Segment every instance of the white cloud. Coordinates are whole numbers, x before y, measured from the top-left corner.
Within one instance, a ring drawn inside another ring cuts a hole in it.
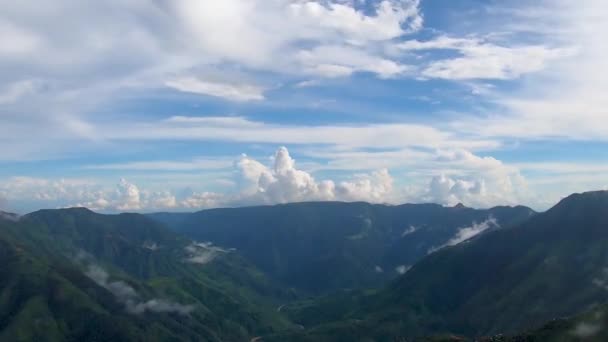
[[[274,124],[250,120],[240,117],[185,117],[181,116],[164,120],[141,123],[123,122],[119,128],[112,124],[106,126],[97,125],[97,134],[105,140],[121,142],[143,140],[152,141],[175,140],[190,140],[284,144],[324,144],[346,147],[403,148],[407,147],[442,148],[464,148],[469,149],[492,148],[499,146],[499,142],[489,139],[460,138],[430,125],[408,123],[317,125]]]
[[[490,216],[487,220],[480,223],[473,222],[473,224],[469,227],[460,228],[457,233],[444,244],[438,247],[433,247],[429,249],[429,253],[432,253],[444,247],[449,246],[453,246],[459,244],[476,236],[491,228],[495,228],[500,227],[496,219]]]
[[[386,168],[369,174],[356,175],[352,180],[339,183],[335,190],[337,197],[343,200],[352,201],[385,202],[389,201],[393,190],[393,179]]]
[[[255,85],[222,83],[199,80],[199,79],[192,77],[186,77],[172,80],[165,82],[167,86],[183,92],[193,93],[213,96],[235,101],[245,101],[264,100],[264,89]]]
[[[192,209],[213,208],[228,205],[227,200],[227,195],[223,194],[211,192],[203,192],[199,193],[194,193],[179,202],[181,207],[188,209]]]
[[[211,159],[209,158],[202,158],[189,161],[172,161],[168,160],[160,161],[153,161],[131,162],[122,163],[102,164],[84,166],[88,169],[99,170],[126,170],[149,171],[182,171],[205,170],[216,170],[229,168],[233,163],[232,161],[226,158]]]
[[[430,166],[433,171],[439,173],[432,178],[427,191],[427,195],[422,197],[432,202],[448,205],[453,205],[460,203],[473,207],[488,207],[498,205],[515,205],[524,203],[537,204],[537,199],[532,196],[526,180],[517,168],[507,165],[492,157],[480,157],[466,150],[439,150],[436,155],[434,162]]]
[[[16,57],[26,55],[34,51],[38,47],[41,42],[37,35],[24,28],[19,27],[9,21],[0,19],[0,41],[4,42],[0,45],[0,57]]]
[[[406,229],[405,229],[401,235],[401,237],[404,237],[408,235],[412,234],[421,228],[411,225]]]
[[[406,273],[411,269],[411,266],[407,265],[400,265],[396,267],[395,270],[398,274],[402,275]]]
[[[387,41],[422,28],[422,19],[418,11],[418,1],[401,0],[377,2],[375,14],[367,15],[352,4],[336,1],[308,1],[282,0],[260,1],[225,0],[221,4],[189,0],[181,0],[174,3],[178,19],[183,24],[187,37],[200,49],[220,59],[238,62],[251,67],[289,70],[297,72],[292,63],[294,52],[298,50],[298,42],[303,41],[316,45],[328,42],[342,46],[352,46],[355,53],[366,51],[364,44],[376,41]],[[328,62],[319,61],[317,65],[328,65]]]
[[[503,92],[494,91],[489,101],[495,105],[495,109],[480,116],[462,118],[452,124],[455,129],[477,136],[488,136],[529,140],[542,139],[568,141],[572,140],[605,141],[608,136],[608,127],[607,116],[608,100],[604,94],[608,91],[608,81],[599,71],[608,68],[608,49],[602,42],[602,37],[595,33],[607,30],[608,26],[606,19],[606,3],[601,0],[592,0],[585,2],[585,6],[563,0],[546,1],[540,6],[526,13],[526,9],[517,12],[516,21],[527,24],[521,30],[542,35],[543,39],[572,48],[570,56],[552,65],[542,72],[533,76],[521,87]]]
[[[551,48],[542,45],[502,46],[476,38],[455,38],[444,36],[440,36],[428,41],[406,41],[397,47],[404,51],[435,50],[453,50],[459,52],[459,56],[431,61],[422,71],[420,75],[430,78],[440,78],[454,80],[481,79],[510,79],[517,78],[524,74],[540,71],[544,69],[551,60],[572,56],[572,49]]]
[[[496,218],[490,217],[485,221],[478,224],[474,222],[472,226],[459,229],[456,235],[449,240],[445,245],[448,246],[452,246],[458,244],[471,238],[493,227],[499,227]]]
[[[163,299],[153,299],[146,301],[140,301],[138,293],[130,285],[123,281],[110,281],[110,276],[106,271],[97,265],[91,264],[86,272],[87,276],[100,286],[104,287],[114,295],[116,299],[125,305],[127,311],[132,314],[142,314],[148,311],[162,313],[162,312],[173,313],[177,313],[183,315],[188,315],[195,309],[194,305],[184,305]]]
[[[319,76],[330,77],[339,77],[348,76],[357,71],[361,71],[374,73],[383,78],[394,77],[404,73],[408,68],[400,63],[380,57],[371,55],[355,47],[347,46],[335,46],[325,45],[316,47],[313,49],[301,51],[297,55],[297,59],[309,72]]]
[[[386,168],[374,169],[375,165],[371,157],[365,173],[355,173],[340,180],[323,179],[318,181],[310,171],[300,170],[286,148],[282,147],[273,155],[269,166],[244,154],[233,163],[233,180],[225,180],[230,185],[221,192],[207,191],[196,185],[199,179],[190,177],[179,191],[167,187],[165,177],[160,177],[155,189],[148,185],[142,189],[134,183],[123,179],[114,187],[101,184],[91,180],[66,179],[57,181],[45,179],[18,177],[11,178],[0,184],[0,192],[11,202],[33,201],[44,207],[82,206],[101,211],[197,210],[205,208],[310,201],[364,201],[376,203],[433,202],[450,205],[460,202],[473,207],[485,207],[508,204],[538,204],[537,199],[529,194],[526,180],[521,176],[517,168],[506,165],[492,157],[479,157],[465,150],[442,150],[424,155],[414,166],[419,169],[415,172],[406,172],[404,176],[414,186],[396,186],[394,178]],[[353,166],[344,165],[344,170],[361,170],[358,159],[353,159]],[[318,164],[308,164],[312,169],[318,168]],[[346,152],[344,161],[345,165],[350,152]],[[393,167],[401,167],[396,162]],[[183,188],[191,188],[187,193]],[[543,202],[543,206],[552,204]]]
[[[292,202],[333,200],[382,202],[387,200],[392,193],[392,178],[386,169],[369,174],[356,175],[352,180],[341,182],[337,184],[330,180],[317,182],[312,175],[295,167],[295,161],[291,157],[287,149],[283,147],[275,152],[272,169],[267,167],[260,163],[245,156],[237,163],[243,191],[240,200],[246,203],[265,203],[270,204]]]
[[[116,208],[121,211],[136,210],[141,209],[141,200],[139,188],[135,185],[131,183],[124,179],[121,179],[118,185],[118,196]]]
[[[194,242],[185,248],[185,250],[188,255],[185,260],[186,262],[204,265],[211,262],[222,254],[228,253],[230,251],[214,245],[210,242],[206,242],[198,243]]]
[[[22,80],[13,83],[0,90],[0,105],[13,103],[25,96],[35,91],[39,85],[38,83],[32,80]]]

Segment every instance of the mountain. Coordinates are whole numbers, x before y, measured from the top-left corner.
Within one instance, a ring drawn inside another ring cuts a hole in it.
[[[176,231],[198,241],[210,241],[219,245],[233,248],[280,284],[313,294],[322,294],[349,288],[368,288],[382,285],[401,274],[427,254],[447,244],[457,243],[481,231],[509,227],[522,222],[535,214],[531,209],[524,207],[498,207],[487,210],[477,210],[462,206],[446,207],[434,204],[409,204],[396,206],[376,205],[365,203],[315,202],[269,206],[206,210],[191,214],[152,214],[151,217],[168,225]]]
[[[579,341],[594,342],[602,342],[608,340],[608,306],[603,305],[571,318],[567,318],[555,319],[545,324],[541,327],[533,330],[511,336],[501,336],[486,340],[488,342],[518,342],[522,341],[539,342],[575,342]]]
[[[391,340],[398,336],[409,338],[441,333],[453,333],[472,337],[516,332],[535,328],[555,318],[571,316],[608,301],[608,191],[570,195],[547,212],[537,215],[515,227],[488,232],[464,243],[442,249],[428,256],[412,267],[408,272],[384,289],[374,293],[344,296],[340,298],[329,298],[286,309],[293,318],[310,329],[290,335],[280,335],[284,340],[299,341],[322,341],[355,339]],[[332,313],[319,320],[319,313]],[[329,319],[334,322],[322,322]]]
[[[21,217],[19,221],[0,220],[0,308],[0,340],[70,341],[75,340],[101,341],[245,341],[259,335],[287,328],[291,324],[276,311],[277,303],[289,294],[273,285],[261,272],[233,251],[185,238],[149,218],[137,214],[101,215],[82,208],[59,210],[44,210]]]

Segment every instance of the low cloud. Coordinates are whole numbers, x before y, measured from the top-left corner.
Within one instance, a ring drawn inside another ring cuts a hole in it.
[[[20,217],[19,215],[13,213],[5,212],[0,210],[0,219],[8,220],[11,221],[15,222],[19,221]]]
[[[395,270],[398,274],[402,275],[406,273],[411,269],[411,266],[409,265],[400,265],[396,267]]]
[[[451,238],[444,244],[437,247],[433,247],[429,249],[428,253],[432,253],[442,248],[449,246],[453,246],[461,243],[474,237],[491,228],[496,228],[500,227],[497,221],[494,217],[489,217],[488,219],[480,223],[473,222],[472,226],[460,228],[455,235]]]
[[[412,225],[409,226],[409,227],[405,229],[401,235],[401,237],[404,237],[408,235],[412,234],[418,230],[420,228]]]
[[[103,269],[96,265],[89,265],[87,272],[85,274],[100,286],[105,288],[113,294],[119,302],[123,303],[128,312],[134,314],[142,314],[146,312],[167,313],[177,313],[183,315],[188,315],[195,309],[195,305],[184,305],[166,300],[162,299],[153,299],[146,301],[140,301],[139,296],[135,289],[123,281],[111,281],[108,273]]]
[[[192,242],[189,246],[185,247],[185,250],[188,255],[185,260],[186,262],[204,265],[211,262],[222,254],[229,253],[231,250],[220,248],[222,247],[215,246],[210,242]]]
[[[151,241],[146,241],[142,244],[142,248],[147,249],[153,251],[155,251],[161,248],[162,247],[155,242]]]
[[[586,322],[580,322],[571,333],[575,336],[579,338],[588,338],[593,336],[597,334],[602,330],[602,326],[599,324],[590,323]]]

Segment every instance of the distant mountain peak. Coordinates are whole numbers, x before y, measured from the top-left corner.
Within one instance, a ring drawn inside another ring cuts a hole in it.
[[[573,194],[564,198],[555,206],[551,209],[557,209],[561,210],[566,209],[574,209],[597,210],[597,209],[602,210],[608,209],[608,191],[604,190],[594,191]]]
[[[463,209],[468,208],[462,203],[460,202],[454,206],[454,208],[459,209]]]

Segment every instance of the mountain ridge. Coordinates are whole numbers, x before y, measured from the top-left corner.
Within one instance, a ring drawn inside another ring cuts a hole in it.
[[[459,231],[477,224],[482,224],[474,234],[496,226],[482,223],[493,219],[502,227],[507,227],[527,219],[536,214],[531,208],[501,206],[485,210],[466,208],[445,207],[438,204],[415,204],[385,205],[362,202],[303,202],[271,206],[210,209],[188,214],[153,214],[147,215],[166,224],[176,231],[193,239],[213,242],[221,246],[235,248],[259,268],[286,286],[317,294],[328,293],[336,290],[379,286],[403,272],[431,250],[447,243],[458,235]]]
[[[325,341],[328,336],[345,336],[383,340],[397,336],[416,338],[431,334],[452,333],[473,338],[496,334],[508,334],[535,328],[556,317],[569,317],[608,301],[608,191],[572,194],[547,211],[539,214],[512,228],[491,231],[462,244],[445,248],[429,255],[383,289],[371,294],[347,295],[341,299],[332,299],[295,308],[290,314],[298,322],[312,327],[305,333],[294,333],[294,341]],[[337,311],[332,320],[328,324],[320,313]]]

